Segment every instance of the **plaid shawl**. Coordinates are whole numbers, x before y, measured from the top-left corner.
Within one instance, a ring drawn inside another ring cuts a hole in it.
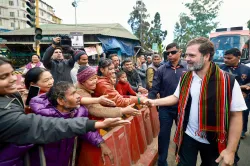
[[[229,126],[229,117],[231,101],[231,95],[232,87],[230,79],[230,75],[222,71],[218,66],[211,62],[209,69],[202,82],[200,93],[198,110],[199,116],[199,128],[196,134],[202,137],[204,132],[213,132],[217,134],[218,148],[220,152],[226,148],[227,138],[227,134]],[[177,128],[175,133],[174,142],[178,145],[177,158],[178,162],[178,154],[182,141],[184,132],[183,129],[183,124],[185,113],[187,103],[190,91],[191,84],[192,82],[193,74],[190,70],[189,72],[184,73],[181,79],[180,84],[180,91],[178,109],[178,121]]]

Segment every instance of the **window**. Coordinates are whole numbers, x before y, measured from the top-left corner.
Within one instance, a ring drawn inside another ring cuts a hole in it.
[[[26,18],[26,14],[24,12],[23,17]]]
[[[44,12],[41,12],[41,16],[44,16]]]
[[[15,25],[12,21],[11,23],[11,27],[13,27],[14,29]]]
[[[15,17],[15,13],[14,12],[10,12],[10,16],[13,17]]]
[[[2,19],[0,19],[0,26],[4,25],[3,24]]]
[[[13,1],[9,1],[9,5],[12,6],[14,6],[14,2]]]
[[[22,2],[22,7],[25,8],[25,4],[26,3]]]
[[[0,7],[0,15],[2,15],[2,9]]]

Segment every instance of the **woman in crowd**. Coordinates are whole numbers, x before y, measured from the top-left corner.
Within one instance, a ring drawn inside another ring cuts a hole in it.
[[[35,67],[38,67],[45,68],[43,64],[40,60],[40,56],[36,54],[34,54],[33,56],[32,54],[31,61],[31,62],[26,65],[24,70],[23,73],[24,75],[31,69]]]
[[[13,73],[14,70],[11,64],[11,61],[5,58],[0,57],[0,127],[0,143],[1,141],[0,150],[0,165],[11,166],[15,165],[20,166],[27,164],[25,159],[25,155],[33,146],[33,144],[46,144],[58,141],[65,138],[69,138],[82,135],[90,131],[95,131],[95,129],[105,128],[119,124],[126,123],[128,121],[122,121],[118,118],[110,119],[106,119],[102,122],[98,122],[84,118],[75,118],[66,120],[62,118],[54,118],[48,117],[38,116],[34,114],[24,114],[24,105],[20,95],[17,91],[16,83],[17,77]]]
[[[78,83],[77,84],[77,92],[80,96],[85,97],[91,97],[91,94],[93,94],[95,89],[96,89],[97,79],[98,81],[96,69],[92,67],[88,66],[83,66],[78,70],[77,79]],[[90,105],[86,105],[90,114],[95,117],[103,118],[112,117],[120,117],[125,114],[130,115],[136,115],[140,114],[137,109],[132,108],[133,104],[128,106],[124,108],[116,107],[106,107],[99,104],[88,104]]]
[[[111,79],[112,75],[115,71],[114,70],[114,66],[111,60],[109,59],[101,59],[99,63],[98,70],[98,79],[95,91],[94,92],[94,96],[98,97],[99,96],[104,95],[108,95],[108,98],[113,101],[115,102],[117,107],[125,107],[131,104],[140,104],[143,100],[147,99],[145,97],[141,97],[131,96],[128,98],[126,98],[121,95],[115,90],[113,85],[112,84]]]

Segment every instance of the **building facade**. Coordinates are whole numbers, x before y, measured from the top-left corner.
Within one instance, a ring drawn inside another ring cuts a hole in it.
[[[28,20],[26,16],[27,14],[26,7],[27,9],[26,1],[24,0],[0,0],[0,32],[3,32],[12,30],[16,30],[20,29],[27,28],[29,27],[26,22]],[[39,12],[40,24],[49,24],[53,23],[57,24],[61,24],[61,19],[56,16],[55,16],[53,7],[41,0],[39,0]]]

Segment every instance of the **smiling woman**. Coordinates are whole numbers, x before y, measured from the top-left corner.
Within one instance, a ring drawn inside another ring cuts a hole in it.
[[[38,67],[37,67],[30,69],[25,76],[25,85],[28,90],[30,86],[33,85],[40,87],[40,93],[44,93],[48,92],[53,85],[54,81],[54,80],[50,72],[46,69]]]
[[[16,86],[17,77],[14,75],[13,74],[14,69],[12,67],[9,60],[4,58],[0,57],[0,95],[6,95],[14,93],[17,91]]]

